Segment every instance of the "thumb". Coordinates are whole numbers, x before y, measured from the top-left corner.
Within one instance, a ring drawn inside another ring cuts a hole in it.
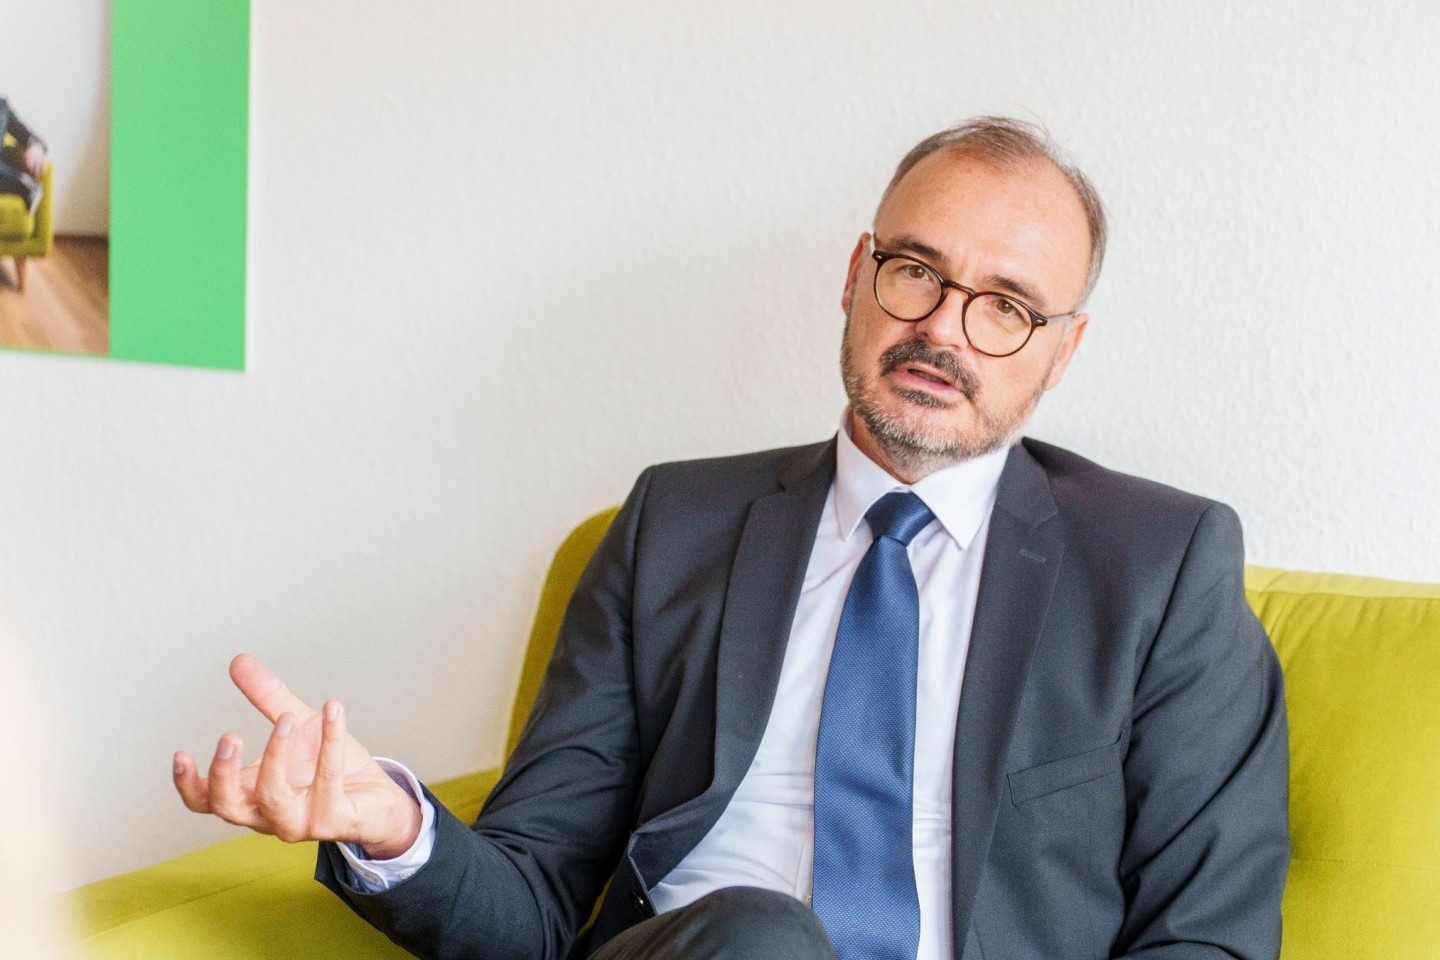
[[[229,672],[232,680],[245,697],[272,723],[277,722],[281,714],[290,713],[300,719],[316,713],[306,703],[291,693],[279,677],[253,656],[241,653],[231,662]]]

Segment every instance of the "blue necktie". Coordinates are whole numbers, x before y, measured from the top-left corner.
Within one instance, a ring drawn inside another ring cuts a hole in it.
[[[815,826],[813,908],[826,927],[840,960],[914,960],[918,949],[920,920],[913,864],[912,829],[913,762],[918,644],[918,593],[906,550],[909,543],[934,517],[915,493],[891,492],[875,503],[865,516],[875,539],[855,572],[840,619],[824,694],[816,755],[814,810]]]

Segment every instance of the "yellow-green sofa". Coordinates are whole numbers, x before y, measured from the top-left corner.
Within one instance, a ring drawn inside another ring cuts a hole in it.
[[[1248,598],[1270,633],[1285,673],[1292,748],[1291,821],[1293,856],[1284,903],[1283,960],[1440,960],[1440,587],[1352,576],[1305,574],[1254,567],[1247,569]],[[81,957],[109,960],[328,958],[363,960],[405,956],[312,880],[314,845],[287,846],[271,838],[249,835],[79,889],[68,896],[79,926]],[[511,746],[528,711],[573,583],[614,514],[611,510],[584,523],[562,544],[545,583],[511,722]],[[473,818],[499,772],[490,770],[434,786],[435,793],[462,818]]]

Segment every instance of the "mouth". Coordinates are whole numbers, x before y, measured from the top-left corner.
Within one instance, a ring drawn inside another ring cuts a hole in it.
[[[903,363],[896,366],[892,372],[900,383],[911,389],[922,389],[941,394],[954,394],[963,393],[950,377],[941,371],[927,365],[918,363]]]
[[[953,405],[961,398],[975,403],[980,385],[974,372],[953,352],[935,349],[917,337],[893,345],[882,352],[878,360],[880,374],[893,389],[912,402],[932,407]]]

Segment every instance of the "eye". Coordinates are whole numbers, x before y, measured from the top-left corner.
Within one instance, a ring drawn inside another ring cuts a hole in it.
[[[928,279],[929,273],[926,269],[918,264],[912,263],[907,263],[902,266],[902,270],[907,279],[918,281],[922,281]]]
[[[969,313],[978,319],[982,318],[990,324],[1009,333],[1026,334],[1031,326],[1031,320],[1028,310],[1018,301],[997,293],[986,293],[976,297]]]

